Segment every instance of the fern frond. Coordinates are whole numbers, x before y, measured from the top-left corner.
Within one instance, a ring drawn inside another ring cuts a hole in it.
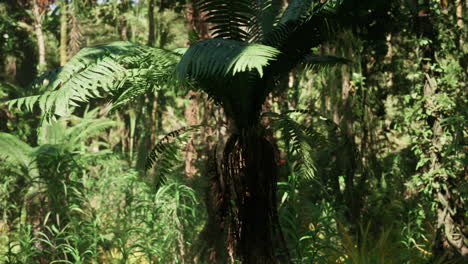
[[[138,61],[139,64],[127,70],[127,82],[123,85],[119,91],[116,91],[113,97],[113,102],[112,109],[118,108],[130,102],[146,93],[161,89],[165,87],[175,87],[179,85],[178,80],[175,76],[175,67],[179,62],[181,57],[182,51],[168,51],[163,49],[151,48],[142,59]]]
[[[291,21],[298,21],[310,11],[314,2],[313,0],[291,0],[293,1],[289,1],[288,6],[280,20],[280,24],[285,24]]]
[[[19,164],[26,168],[30,166],[33,160],[30,155],[33,151],[33,148],[15,136],[7,133],[0,132],[0,163],[5,162],[1,160],[4,160]]]
[[[327,14],[327,15],[332,14],[343,1],[344,0],[327,0],[323,1],[305,0],[293,0],[288,2],[289,3],[287,8],[283,14],[281,18],[279,23],[284,24],[289,23],[287,22],[304,20],[305,19],[316,14],[324,15]]]
[[[224,77],[229,74],[234,75],[239,72],[243,72],[255,70],[262,76],[263,74],[263,68],[278,56],[279,51],[272,47],[259,44],[250,44],[233,40],[209,39],[192,45],[182,58],[180,62],[177,66],[178,77],[183,80],[185,77],[202,78],[220,76]]]
[[[33,85],[33,89],[43,94],[11,100],[7,102],[11,107],[15,106],[19,108],[24,106],[31,111],[36,104],[49,117],[54,115],[67,116],[71,113],[71,108],[92,98],[102,97],[104,93],[120,97],[123,87],[130,89],[146,81],[147,86],[156,85],[167,81],[180,57],[181,56],[166,50],[148,47],[128,42],[115,42],[105,45],[86,48],[82,50],[76,55],[64,66],[40,76]],[[118,105],[131,100],[132,96],[117,99]]]
[[[254,43],[259,43],[263,41],[263,37],[272,31],[274,27],[277,22],[281,9],[283,5],[283,1],[279,0],[253,0],[252,3],[252,8],[254,12],[254,16],[252,16],[249,27],[249,32],[250,38],[249,42]]]
[[[308,55],[303,59],[302,64],[304,64],[309,66],[318,65],[322,65],[331,66],[343,64],[346,64],[352,61],[349,60],[341,57],[328,55],[322,56],[312,55]]]
[[[68,132],[67,130],[68,145],[72,147],[76,147],[78,145],[82,142],[84,142],[88,139],[96,136],[106,129],[116,126],[117,122],[111,120],[101,119],[84,119],[78,125],[71,127]]]
[[[252,4],[250,0],[196,0],[194,3],[201,12],[206,12],[206,18],[205,22],[214,24],[214,26],[210,29],[214,38],[219,38],[242,41],[244,40],[248,40],[249,36],[248,32],[243,29],[248,26],[252,16],[253,16],[253,11],[251,5]]]
[[[342,57],[336,56],[326,55],[322,56],[312,55],[306,55],[299,65],[305,66],[305,70],[327,69],[331,67],[341,65],[345,65],[351,62],[351,61]]]
[[[54,121],[50,123],[43,123],[43,124],[38,135],[38,143],[41,145],[61,145],[61,148],[70,152],[76,151],[83,144],[80,144],[91,138],[96,136],[104,130],[117,125],[117,122],[103,118],[96,118],[97,112],[99,108],[93,110],[84,114],[83,118],[77,118],[73,116],[71,120],[73,124],[69,125],[63,120]]]
[[[294,168],[297,173],[305,178],[310,180],[315,178],[316,167],[315,166],[315,160],[313,156],[313,152],[315,148],[318,148],[324,140],[322,136],[318,134],[311,128],[297,122],[288,116],[287,113],[283,114],[280,114],[268,112],[269,113],[263,113],[263,116],[270,117],[272,118],[272,125],[277,129],[281,131],[282,139],[288,143],[289,148],[287,151],[293,155],[295,161]]]
[[[152,168],[160,155],[165,151],[168,145],[179,137],[186,133],[197,130],[202,126],[200,125],[194,125],[196,126],[191,126],[185,127],[172,131],[167,134],[160,140],[158,144],[155,145],[148,156],[145,168],[148,170]]]
[[[276,61],[272,63],[270,67],[272,74],[276,75],[291,71],[295,67],[302,62],[313,61],[314,60],[304,60],[304,57],[311,53],[311,49],[327,41],[331,36],[329,24],[329,18],[334,10],[341,0],[316,1],[310,0],[292,0],[289,3],[279,22],[274,29],[265,35],[262,44],[277,48],[281,52]]]
[[[201,125],[195,125],[181,128],[173,131],[165,135],[153,148],[147,158],[145,167],[147,171],[156,165],[157,167],[156,173],[157,173],[154,183],[155,184],[163,183],[168,175],[172,172],[174,167],[178,164],[180,164],[180,161],[178,155],[180,152],[180,145],[186,143],[188,138],[187,133],[195,131],[202,127]]]

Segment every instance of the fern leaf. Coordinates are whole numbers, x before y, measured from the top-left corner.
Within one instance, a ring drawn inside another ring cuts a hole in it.
[[[99,108],[93,110],[84,114],[83,118],[78,118],[74,116],[70,119],[72,124],[74,125],[68,126],[65,120],[60,120],[49,123],[43,123],[38,136],[38,140],[39,144],[44,145],[50,144],[51,145],[61,145],[63,149],[71,152],[76,150],[81,144],[90,138],[96,136],[104,130],[117,125],[117,122],[102,118],[96,118],[97,112]]]
[[[33,148],[13,135],[6,133],[0,132],[0,162],[3,162],[2,159],[11,162],[19,164],[26,168],[30,166],[33,160],[30,155],[33,151]]]
[[[304,125],[297,122],[286,114],[293,112],[305,113],[309,113],[305,111],[289,111],[284,114],[270,113],[263,113],[263,116],[271,117],[273,126],[281,131],[283,141],[288,143],[289,147],[288,152],[292,154],[295,162],[294,165],[294,170],[300,175],[309,180],[314,179],[316,170],[314,157],[313,156],[313,150],[319,147],[319,146],[324,140],[322,136],[318,134],[312,129]]]
[[[179,154],[180,154],[181,145],[186,144],[188,139],[190,138],[189,133],[198,130],[203,126],[199,125],[195,125],[181,128],[173,131],[165,135],[153,148],[148,156],[145,168],[148,170],[157,164],[155,179],[152,183],[157,185],[161,183],[164,183],[168,175],[172,173],[174,169],[180,162]]]
[[[199,78],[214,77],[218,75],[225,76],[229,74],[235,75],[236,73],[256,70],[261,77],[263,74],[263,68],[278,56],[279,51],[273,47],[257,44],[250,44],[232,40],[211,39],[203,41],[191,46],[187,52],[186,52],[177,66],[177,70],[180,80],[188,76],[194,78]]]
[[[284,1],[278,0],[256,0],[252,2],[252,7],[255,15],[251,17],[251,20],[249,26],[249,32],[250,38],[249,42],[257,43],[262,41],[264,36],[272,31],[276,23]]]
[[[302,63],[306,65],[323,65],[332,66],[342,64],[346,64],[350,62],[350,60],[341,57],[328,55],[325,56],[307,55],[304,59]]]
[[[290,0],[288,6],[280,20],[280,24],[285,24],[290,21],[295,21],[299,20],[310,11],[314,1],[312,0],[292,0],[291,2]]]
[[[245,29],[249,24],[250,20],[253,15],[252,4],[250,0],[198,0],[193,4],[202,12],[206,12],[206,18],[205,22],[214,24],[214,26],[210,29],[214,38],[219,38],[242,41],[247,40],[249,35]]]
[[[173,78],[175,66],[180,59],[180,55],[166,50],[148,47],[128,42],[116,42],[108,44],[83,49],[64,66],[40,76],[32,86],[33,90],[43,93],[39,95],[35,95],[8,101],[10,107],[15,106],[19,108],[24,106],[31,111],[36,104],[49,117],[54,115],[67,116],[72,112],[72,108],[93,98],[98,98],[107,95],[113,96],[118,105],[122,105],[142,93],[126,93],[126,97],[119,97],[126,91],[122,89],[138,89],[143,82],[145,91],[156,85],[164,83]]]
[[[155,163],[160,157],[162,153],[163,153],[170,148],[167,147],[181,136],[189,132],[197,130],[201,127],[203,126],[199,125],[196,125],[194,126],[190,126],[181,128],[170,132],[163,137],[158,144],[155,145],[148,156],[146,164],[146,170],[148,170],[152,168],[155,164]]]

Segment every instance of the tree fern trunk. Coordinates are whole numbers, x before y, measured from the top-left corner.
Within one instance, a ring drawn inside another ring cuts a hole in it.
[[[258,134],[257,129],[248,129],[238,134],[234,134],[229,137],[223,152],[223,156],[219,173],[219,201],[215,204],[221,226],[226,235],[226,245],[231,259],[238,259],[245,263],[285,263],[289,261],[286,247],[279,223],[277,212],[276,190],[277,178],[277,171],[273,145],[263,136]]]

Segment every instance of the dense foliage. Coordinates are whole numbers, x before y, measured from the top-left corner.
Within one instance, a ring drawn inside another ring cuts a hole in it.
[[[466,2],[459,0],[337,1],[289,0],[230,1],[130,0],[77,1],[67,0],[8,0],[0,4],[0,263],[427,263],[463,263],[468,259],[467,90]]]

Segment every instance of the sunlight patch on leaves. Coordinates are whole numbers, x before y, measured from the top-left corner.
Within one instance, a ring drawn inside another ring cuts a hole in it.
[[[183,79],[188,76],[194,78],[202,78],[220,76],[234,75],[237,73],[255,70],[262,76],[264,67],[268,65],[270,61],[275,59],[280,52],[276,49],[269,46],[257,44],[250,44],[232,40],[214,39],[210,39],[192,45],[182,58],[180,62],[177,66],[178,78]]]

